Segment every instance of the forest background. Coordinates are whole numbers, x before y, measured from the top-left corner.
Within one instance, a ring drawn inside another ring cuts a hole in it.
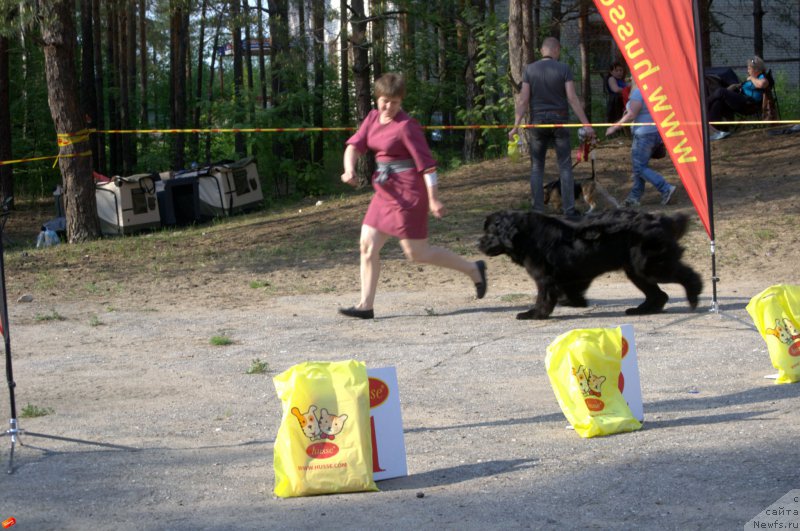
[[[99,237],[92,170],[107,175],[126,175],[182,168],[255,155],[267,205],[284,200],[339,192],[342,142],[372,107],[371,82],[387,70],[404,72],[409,92],[403,106],[425,126],[487,125],[487,129],[435,129],[430,132],[431,145],[443,169],[499,156],[506,150],[506,130],[499,126],[510,123],[524,65],[537,59],[537,47],[545,35],[561,36],[563,29],[578,27],[577,50],[567,50],[589,118],[594,122],[604,120],[604,94],[596,92],[598,73],[592,66],[616,59],[608,50],[609,35],[597,36],[588,21],[599,18],[592,0],[429,0],[346,0],[326,2],[303,0],[54,0],[0,0],[0,137],[0,161],[53,155],[57,148],[53,133],[73,135],[89,128],[106,131],[266,128],[319,128],[325,130],[260,133],[122,133],[67,136],[58,148],[57,170],[49,161],[0,166],[0,194],[21,201],[49,199],[56,185],[64,185],[68,240],[74,243]],[[753,4],[753,53],[763,56],[765,3],[796,26],[800,2],[741,1]],[[724,2],[699,0],[704,64],[712,64],[711,35],[725,31]],[[797,88],[779,78],[779,98],[784,119],[798,116]],[[367,184],[373,162],[366,157],[360,171],[362,184]]]

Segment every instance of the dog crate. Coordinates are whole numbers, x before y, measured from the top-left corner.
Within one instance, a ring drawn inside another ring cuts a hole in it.
[[[227,162],[217,163],[197,173],[199,181],[199,195],[201,215],[212,217],[223,216],[263,209],[263,194],[254,157],[248,157],[235,162]]]
[[[117,176],[111,179],[106,178],[100,179],[96,177],[95,190],[97,209],[102,233],[108,235],[121,235],[161,226],[161,217],[156,198],[156,183],[157,176],[150,174],[139,174],[125,177]]]
[[[198,177],[178,174],[172,176],[166,173],[160,174],[161,180],[156,181],[156,193],[158,206],[161,216],[161,223],[165,226],[184,226],[193,224],[200,221],[200,215],[198,185]]]

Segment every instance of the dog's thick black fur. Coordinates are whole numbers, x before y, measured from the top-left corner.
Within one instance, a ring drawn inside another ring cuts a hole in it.
[[[557,304],[582,307],[588,305],[584,295],[593,280],[603,273],[623,269],[628,277],[645,295],[645,301],[637,307],[625,310],[628,315],[659,313],[668,301],[668,295],[658,287],[658,283],[679,283],[684,287],[691,309],[696,308],[702,287],[701,277],[680,259],[684,249],[677,243],[687,230],[688,218],[682,214],[671,216],[624,210],[613,210],[572,222],[552,216],[532,212],[500,211],[489,215],[485,220],[484,233],[479,242],[479,250],[490,256],[507,255],[516,263],[524,267],[535,282],[538,290],[534,307],[517,315],[517,319],[546,319]]]

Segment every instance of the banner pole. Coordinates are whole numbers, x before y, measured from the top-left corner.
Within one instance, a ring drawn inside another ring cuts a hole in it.
[[[717,283],[719,279],[716,273],[716,252],[713,206],[713,199],[712,176],[706,100],[705,67],[703,60],[700,38],[701,32],[699,5],[698,0],[692,0],[694,23],[694,31],[696,58],[698,71],[698,81],[703,139],[704,167],[709,220],[709,230],[712,274],[712,293],[711,312],[719,313],[719,307],[717,295]]]

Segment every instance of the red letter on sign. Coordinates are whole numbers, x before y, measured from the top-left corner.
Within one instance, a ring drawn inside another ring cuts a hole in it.
[[[374,417],[370,416],[371,432],[372,451],[373,467],[373,473],[378,472],[382,472],[385,470],[380,467],[377,446],[376,439],[376,435],[374,423]]]

